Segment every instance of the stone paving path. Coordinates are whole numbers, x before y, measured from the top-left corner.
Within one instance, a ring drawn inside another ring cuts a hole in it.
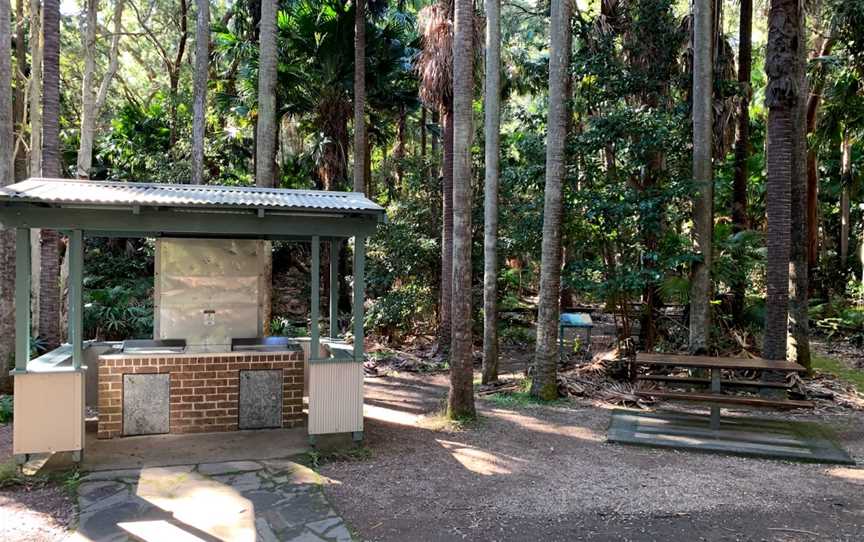
[[[72,539],[91,542],[138,540],[149,542],[175,541],[300,542],[350,542],[352,537],[345,523],[325,498],[318,473],[288,460],[240,461],[183,466],[94,472],[85,476],[78,487],[79,527]]]

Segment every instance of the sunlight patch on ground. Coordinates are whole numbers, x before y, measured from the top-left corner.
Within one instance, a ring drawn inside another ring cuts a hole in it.
[[[205,539],[188,532],[177,526],[165,520],[156,520],[152,521],[124,522],[117,523],[119,526],[137,540],[150,541],[195,542],[205,542]]]
[[[180,522],[222,540],[255,542],[256,537],[254,505],[235,489],[230,486],[208,478],[182,467],[176,468],[148,468],[142,470],[137,491],[137,496],[170,513]],[[143,538],[141,539],[156,542],[167,538]],[[149,526],[153,529],[159,526]]]
[[[851,483],[864,486],[864,469],[860,469],[841,467],[827,469],[827,475],[834,477],[839,478]]]
[[[527,416],[511,410],[501,409],[489,409],[486,413],[535,432],[561,436],[566,436],[588,441],[597,442],[606,442],[606,437],[605,433],[601,433],[589,428],[573,425],[567,425],[555,424],[544,421],[531,416]]]
[[[463,443],[436,439],[441,446],[451,453],[452,457],[468,470],[481,475],[504,475],[511,474],[522,464],[526,464],[527,460],[510,456],[497,455]]]
[[[392,409],[374,405],[364,404],[364,417],[400,425],[415,426],[421,417],[419,415],[401,410]]]

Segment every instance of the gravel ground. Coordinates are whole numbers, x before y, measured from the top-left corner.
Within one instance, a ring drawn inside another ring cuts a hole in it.
[[[367,380],[367,443],[374,453],[370,461],[329,463],[322,472],[333,481],[325,488],[345,518],[365,539],[382,540],[710,540],[864,540],[864,470],[629,447],[604,442],[610,411],[586,403],[504,409],[487,400],[478,401],[481,422],[462,431],[439,431],[425,414],[438,412],[446,392],[446,375],[421,376],[403,374]],[[864,420],[859,412],[847,412],[809,417],[832,425],[848,451],[860,462],[864,457]]]
[[[54,481],[34,481],[26,484],[0,489],[0,542],[50,542],[64,540],[69,534],[70,525],[74,522],[75,513],[73,500],[61,483]],[[0,426],[0,465],[11,461],[12,424]]]

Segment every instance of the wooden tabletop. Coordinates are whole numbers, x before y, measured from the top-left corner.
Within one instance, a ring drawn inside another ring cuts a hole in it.
[[[797,363],[785,361],[768,360],[760,358],[736,358],[680,355],[672,354],[638,353],[636,359],[637,363],[643,365],[659,365],[704,368],[737,369],[750,369],[769,370],[789,372],[805,372],[805,368]]]

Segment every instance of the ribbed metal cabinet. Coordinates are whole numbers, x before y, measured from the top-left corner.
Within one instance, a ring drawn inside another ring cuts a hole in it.
[[[309,374],[309,402],[308,431],[309,435],[317,435],[348,432],[358,434],[363,431],[363,382],[364,372],[362,363],[351,360],[328,359],[321,361],[311,361],[308,366]]]

